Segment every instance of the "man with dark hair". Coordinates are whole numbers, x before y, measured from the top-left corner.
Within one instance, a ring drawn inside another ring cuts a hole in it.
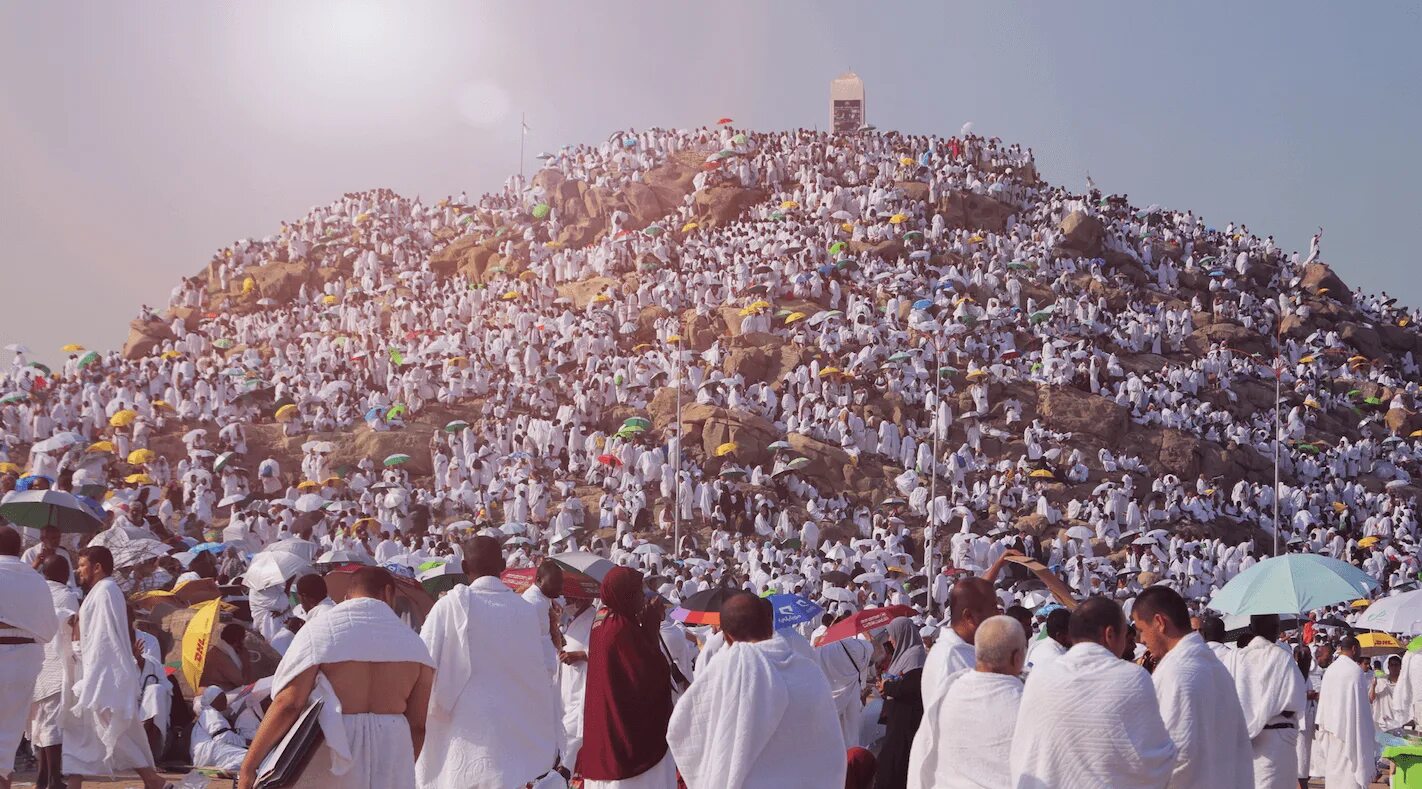
[[[293,611],[293,615],[308,623],[313,621],[318,615],[336,605],[328,596],[327,584],[320,574],[310,573],[299,578],[295,585],[296,594],[300,604]],[[364,569],[384,569],[362,567],[354,575],[359,576]],[[375,597],[380,595],[367,595]]]
[[[1169,782],[1176,751],[1163,722],[1150,676],[1140,667],[1119,658],[1127,644],[1127,621],[1116,601],[1102,597],[1091,597],[1081,602],[1071,614],[1067,629],[1073,645],[1065,655],[1030,674],[1025,686],[1011,750],[1010,765],[1013,786],[1070,786],[1163,787]]]
[[[471,786],[522,786],[548,773],[555,765],[562,736],[557,694],[549,678],[550,666],[536,611],[498,578],[506,566],[499,542],[484,535],[467,541],[463,565],[471,584],[455,587],[437,601],[420,632],[437,666],[433,701],[429,712],[427,744],[416,765],[417,780],[422,789],[464,789]]]
[[[1376,774],[1377,744],[1372,708],[1368,693],[1371,682],[1370,673],[1360,668],[1361,648],[1357,639],[1349,635],[1341,640],[1337,652],[1338,656],[1325,671],[1320,691],[1317,718],[1318,735],[1316,744],[1326,787],[1348,789],[1366,789]]]
[[[968,577],[955,582],[949,593],[950,626],[944,629],[928,654],[921,676],[923,707],[923,720],[928,722],[916,731],[910,753],[908,768],[911,784],[915,775],[923,775],[926,764],[936,764],[939,758],[934,744],[941,741],[933,727],[939,719],[938,708],[946,695],[949,677],[957,672],[971,669],[977,664],[973,645],[977,626],[1000,612],[999,601],[991,581],[980,577]]]
[[[1068,628],[1071,612],[1066,608],[1059,606],[1048,612],[1044,625],[1047,637],[1036,642],[1030,649],[1025,669],[1027,673],[1050,663],[1065,653],[1071,646]]]
[[[36,750],[39,763],[35,789],[62,789],[65,784],[62,773],[63,678],[73,660],[74,627],[80,605],[78,596],[68,584],[71,577],[70,565],[63,554],[47,554],[40,565],[51,599],[59,627],[53,638],[44,644],[44,662],[35,684],[30,712],[29,739]]]
[[[139,704],[142,676],[124,595],[111,577],[114,559],[108,548],[92,546],[80,550],[77,576],[86,593],[78,614],[80,642],[76,678],[72,688],[74,701],[63,729],[63,767],[70,789],[79,789],[85,776],[107,776],[130,769],[137,771],[147,789],[163,788],[164,782],[156,771]]]
[[[560,632],[555,621],[555,601],[562,595],[564,579],[562,568],[555,562],[545,560],[538,565],[534,582],[521,596],[536,610],[540,631],[540,636],[544,644],[544,650],[548,655],[548,662],[551,678],[556,679],[558,662],[557,656]]]
[[[320,722],[324,739],[303,772],[302,785],[347,787],[351,789],[378,789],[415,787],[414,765],[424,743],[425,724],[434,677],[433,663],[421,639],[393,612],[394,580],[387,570],[369,565],[354,572],[344,600],[301,628],[296,635],[271,680],[272,702],[239,770],[237,789],[252,789],[258,766],[313,699],[324,701],[327,709],[339,709],[339,715],[322,715]]]
[[[1227,663],[1233,650],[1225,642],[1226,631],[1223,619],[1218,616],[1210,614],[1201,618],[1200,634],[1208,647],[1222,662]]]
[[[787,640],[773,637],[773,614],[767,602],[747,592],[736,592],[721,605],[721,627],[730,645],[694,681],[674,708],[667,734],[668,744],[687,787],[796,786],[835,787],[844,785],[846,766],[844,742],[829,685],[817,663],[797,653]]]
[[[1231,675],[1205,644],[1199,634],[1191,631],[1187,603],[1176,591],[1166,586],[1149,586],[1136,599],[1130,614],[1140,639],[1158,662],[1152,677],[1163,721],[1177,750],[1171,783],[1179,786],[1246,787],[1253,781],[1252,754],[1246,734],[1244,718]]]
[[[56,610],[44,578],[19,559],[21,541],[18,532],[8,526],[0,525],[0,788],[9,789],[14,756],[23,735],[37,680],[45,661],[45,645],[55,638],[59,629]]]
[[[1301,766],[1297,746],[1300,736],[1299,727],[1306,705],[1304,679],[1287,648],[1275,643],[1280,629],[1278,615],[1251,616],[1252,636],[1237,649],[1232,650],[1226,667],[1232,675],[1244,717],[1253,755],[1254,786],[1264,789],[1296,789]]]

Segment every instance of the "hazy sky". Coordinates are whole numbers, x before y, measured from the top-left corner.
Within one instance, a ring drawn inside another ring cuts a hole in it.
[[[346,191],[383,186],[428,198],[491,190],[519,167],[518,116],[527,112],[530,156],[566,143],[599,141],[620,127],[699,126],[726,114],[756,130],[826,125],[828,80],[850,66],[866,80],[868,118],[882,129],[950,133],[970,119],[978,131],[1034,147],[1044,177],[1080,188],[1087,170],[1103,189],[1128,192],[1135,203],[1193,209],[1217,226],[1234,219],[1294,250],[1323,224],[1325,256],[1348,282],[1422,302],[1417,234],[1422,174],[1422,5],[1413,0],[1367,2],[949,2],[563,2],[104,2],[11,2],[0,5],[0,312],[0,344],[21,341],[51,361],[66,341],[101,349],[120,346],[140,303],[162,305],[179,277],[197,272],[216,249],[241,237],[261,235]]]

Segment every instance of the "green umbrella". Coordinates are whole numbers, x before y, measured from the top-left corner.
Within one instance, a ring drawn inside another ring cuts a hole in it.
[[[900,351],[894,354],[889,357],[889,361],[896,362],[908,361],[912,358],[912,354]]]
[[[837,255],[847,247],[844,241],[837,241],[829,246],[827,250],[830,255]]]
[[[469,423],[463,420],[453,420],[445,425],[444,432],[451,433],[458,432],[469,427]]]
[[[651,421],[645,417],[639,416],[632,416],[623,421],[623,427],[638,427],[643,430],[650,429],[652,425]]]
[[[913,230],[904,234],[904,239],[911,241],[921,240],[924,236],[924,235],[921,231]]]
[[[411,461],[411,457],[403,453],[396,453],[386,457],[383,462],[384,467],[395,467]]]
[[[233,340],[226,338],[220,338],[213,341],[213,346],[219,349],[227,349],[231,348],[236,344]]]
[[[89,351],[78,360],[78,367],[81,369],[99,360],[99,354],[93,351]]]
[[[731,140],[733,144],[737,144],[739,145],[746,144],[748,140],[747,136],[743,133],[737,133]]]
[[[546,203],[539,203],[532,210],[533,217],[537,219],[544,219],[548,217],[551,211],[551,207]]]
[[[785,219],[785,214],[777,209],[770,214],[770,219],[777,221],[781,221]]]
[[[1029,321],[1033,325],[1042,323],[1049,319],[1052,315],[1052,311],[1048,310],[1040,310],[1030,314]]]
[[[1029,268],[1028,264],[1020,261],[1014,261],[1006,265],[1009,270],[1023,270]]]
[[[1326,606],[1363,597],[1378,586],[1378,582],[1359,569],[1345,562],[1315,554],[1286,554],[1261,561],[1233,578],[1210,599],[1209,607],[1223,613],[1236,615],[1275,614],[1301,614]]]
[[[10,494],[4,504],[0,504],[0,515],[13,524],[38,529],[53,525],[64,533],[96,533],[104,529],[104,525],[93,511],[71,493],[57,490],[30,490]]]
[[[52,374],[51,368],[44,364],[39,362],[30,362],[27,366],[42,371],[46,375]]]
[[[655,237],[665,232],[664,228],[655,224],[649,226],[642,231],[644,235]]]
[[[0,397],[0,404],[11,404],[25,401],[28,397],[28,395],[22,392],[10,392]]]

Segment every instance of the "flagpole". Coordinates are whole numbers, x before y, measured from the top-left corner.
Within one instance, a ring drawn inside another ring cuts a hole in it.
[[[526,119],[526,113],[521,113],[520,134],[520,170],[519,168],[520,181],[522,182],[524,174],[524,167],[525,147],[527,130]]]

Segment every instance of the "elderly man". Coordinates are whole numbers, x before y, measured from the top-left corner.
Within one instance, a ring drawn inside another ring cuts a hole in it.
[[[673,711],[667,734],[669,748],[688,789],[739,787],[743,789],[777,789],[790,786],[833,787],[843,786],[846,771],[845,748],[829,686],[818,665],[797,653],[786,641],[773,638],[773,615],[767,602],[741,591],[722,603],[720,625],[729,645],[696,679]]]
[[[1351,636],[1342,639],[1337,656],[1325,671],[1320,691],[1317,718],[1318,734],[1317,743],[1326,789],[1366,789],[1376,773],[1377,746],[1369,690],[1372,676],[1358,665],[1361,652],[1358,640]]]
[[[303,785],[357,789],[414,789],[414,765],[424,742],[424,725],[434,673],[433,663],[422,641],[391,609],[395,593],[395,579],[384,568],[364,567],[353,573],[345,600],[300,629],[279,665],[271,684],[273,702],[253,740],[239,772],[238,789],[252,789],[260,763],[312,701],[323,702],[318,720],[325,740],[303,772]]]
[[[983,578],[971,577],[956,582],[949,595],[950,625],[930,650],[921,677],[921,683],[924,709],[922,723],[915,734],[908,764],[908,788],[932,786],[918,783],[918,777],[924,775],[924,764],[938,762],[939,758],[932,748],[941,741],[936,730],[939,713],[938,708],[946,694],[948,678],[958,672],[972,669],[976,663],[973,644],[978,625],[999,613],[999,601],[991,582]]]
[[[64,721],[62,733],[63,767],[70,789],[80,789],[84,776],[111,776],[127,768],[137,771],[147,789],[165,786],[157,772],[139,708],[142,659],[129,623],[124,596],[113,578],[113,556],[107,548],[91,546],[79,552],[78,578],[86,593],[79,611],[79,659],[72,691],[73,703]]]
[[[1082,602],[1071,614],[1068,630],[1073,646],[1066,654],[1030,675],[1025,687],[1015,730],[1010,756],[1011,785],[1017,787],[1099,787],[1155,789],[1166,786],[1174,766],[1175,749],[1163,722],[1150,676],[1141,668],[1121,658],[1128,644],[1127,621],[1116,602],[1095,596]]]
[[[498,576],[506,568],[500,546],[494,539],[482,536],[469,541],[462,566],[472,582],[467,586],[457,586],[438,600],[420,633],[435,660],[437,671],[428,724],[428,741],[416,766],[420,789],[500,789],[523,786],[554,769],[562,736],[556,692],[550,679],[553,656],[541,631],[538,612],[505,585]]]
[[[1152,676],[1163,720],[1177,751],[1170,784],[1183,787],[1249,787],[1253,780],[1252,759],[1243,714],[1231,675],[1198,634],[1191,631],[1187,603],[1176,591],[1164,585],[1146,588],[1133,604],[1131,617],[1142,642],[1159,661]]]
[[[1250,626],[1254,636],[1246,645],[1233,651],[1226,666],[1233,678],[1251,743],[1254,778],[1253,785],[1261,789],[1297,789],[1299,756],[1295,747],[1300,736],[1299,725],[1306,703],[1305,681],[1290,651],[1276,643],[1279,632],[1278,615],[1257,615],[1252,617]]]
[[[1023,688],[1019,675],[1023,669],[1027,648],[1026,635],[1017,620],[1007,616],[995,616],[984,621],[975,632],[975,668],[950,675],[948,689],[938,710],[931,751],[937,758],[923,764],[917,785],[958,789],[991,789],[1010,785],[1009,756]]]
[[[15,529],[0,524],[0,788],[9,789],[14,757],[24,730],[37,680],[46,657],[46,644],[54,639],[59,629],[55,606],[44,578],[19,559],[21,540]]]

